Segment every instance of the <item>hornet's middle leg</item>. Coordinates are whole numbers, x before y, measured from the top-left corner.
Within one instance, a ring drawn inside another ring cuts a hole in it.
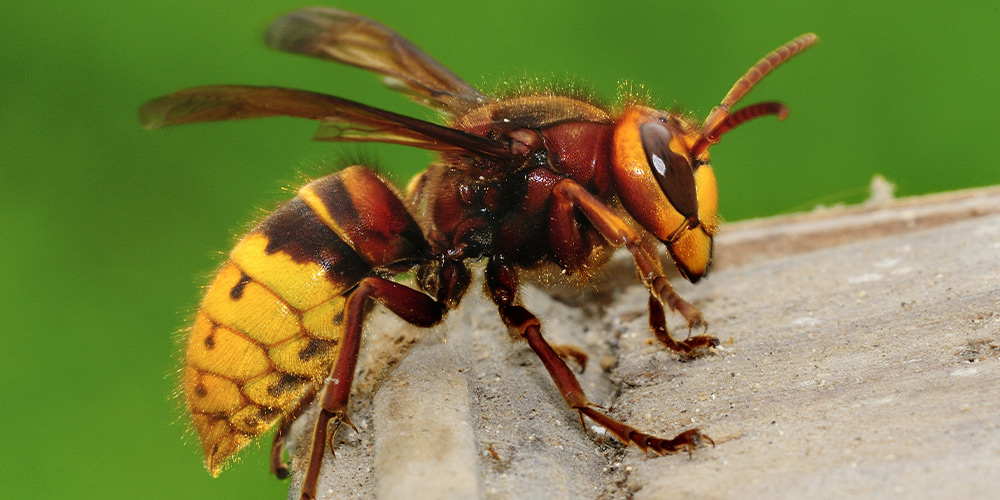
[[[714,444],[712,440],[698,429],[690,429],[671,439],[663,439],[647,434],[616,420],[599,410],[588,400],[572,370],[546,340],[541,335],[539,319],[517,302],[518,283],[516,270],[500,257],[495,256],[489,261],[486,272],[486,283],[489,294],[498,307],[499,313],[505,324],[514,329],[523,337],[542,362],[569,407],[597,423],[604,427],[624,443],[633,444],[644,451],[650,450],[662,454],[690,451],[706,442]]]

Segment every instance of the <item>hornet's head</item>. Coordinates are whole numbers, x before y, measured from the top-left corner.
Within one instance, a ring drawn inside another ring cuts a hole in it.
[[[718,231],[718,204],[716,180],[709,160],[708,149],[725,133],[743,123],[762,116],[775,115],[784,120],[788,109],[779,102],[767,102],[750,105],[733,112],[730,108],[750,90],[757,81],[780,64],[817,41],[819,37],[811,33],[796,38],[764,57],[736,82],[719,106],[713,109],[703,123],[699,124],[679,113],[632,105],[625,108],[614,129],[613,171],[617,191],[624,207],[640,225],[663,242],[681,274],[694,283],[706,275],[711,263],[713,237]]]

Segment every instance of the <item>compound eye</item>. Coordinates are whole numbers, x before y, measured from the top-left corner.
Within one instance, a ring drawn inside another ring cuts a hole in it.
[[[674,152],[670,147],[672,135],[665,125],[657,122],[648,122],[640,126],[640,135],[647,161],[657,182],[668,199],[676,210],[686,218],[690,218],[698,214],[698,205],[695,179],[693,170],[687,158],[683,155]]]

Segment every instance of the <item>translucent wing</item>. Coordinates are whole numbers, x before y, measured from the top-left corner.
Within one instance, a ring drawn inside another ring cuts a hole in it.
[[[466,110],[472,105],[484,102],[488,98],[419,48],[385,25],[360,15],[324,7],[308,7],[290,13],[274,21],[268,28],[265,42],[272,48],[338,62],[369,70],[386,76],[385,82],[389,87],[407,94],[420,103],[451,113]]]
[[[494,158],[509,158],[513,156],[509,148],[500,142],[447,127],[397,114],[338,97],[300,90],[275,87],[237,86],[204,86],[186,89],[149,101],[140,108],[139,117],[143,126],[150,129],[173,125],[198,122],[232,120],[277,116],[289,116],[317,120],[323,122],[315,138],[326,141],[394,143],[443,152],[454,152]]]

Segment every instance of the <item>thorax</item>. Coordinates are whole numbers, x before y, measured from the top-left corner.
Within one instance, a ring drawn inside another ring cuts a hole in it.
[[[477,107],[455,118],[449,125],[474,134],[505,142],[517,156],[515,160],[499,161],[447,155],[410,183],[408,198],[426,230],[434,252],[454,258],[474,258],[501,253],[523,264],[544,260],[549,254],[547,244],[548,210],[552,187],[562,179],[569,178],[603,198],[612,196],[610,158],[614,119],[610,112],[594,104],[570,97],[545,94],[539,94],[496,100]]]

